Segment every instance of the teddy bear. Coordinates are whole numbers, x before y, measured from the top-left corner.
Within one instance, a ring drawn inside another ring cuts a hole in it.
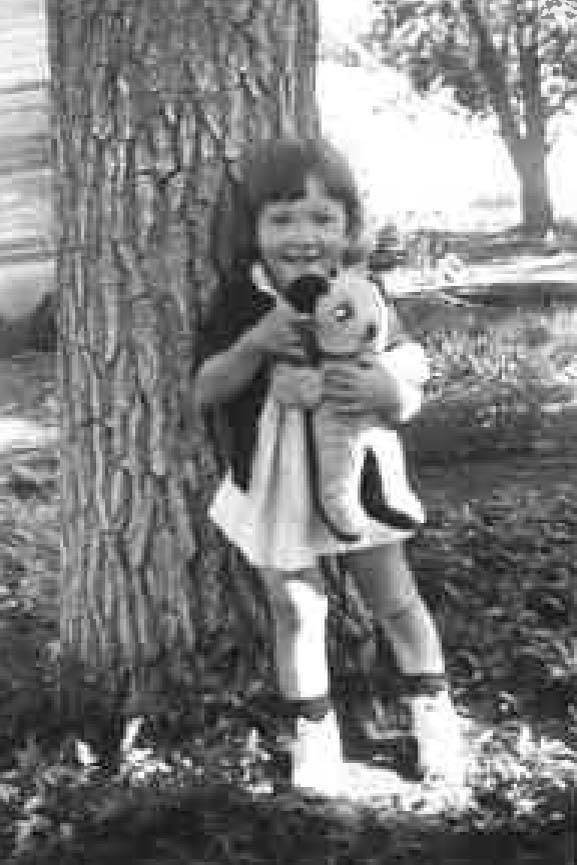
[[[376,413],[346,415],[333,400],[314,399],[305,412],[306,439],[314,503],[324,522],[338,539],[349,542],[359,541],[375,523],[410,532],[425,521],[423,506],[408,483],[403,449],[397,431],[386,426]],[[299,312],[312,316],[311,326],[302,331],[309,365],[321,369],[330,362],[348,360],[359,363],[372,356],[377,356],[385,369],[393,358],[393,348],[390,344],[390,313],[378,286],[360,270],[349,268],[329,280],[317,275],[303,276],[294,281],[282,295]]]

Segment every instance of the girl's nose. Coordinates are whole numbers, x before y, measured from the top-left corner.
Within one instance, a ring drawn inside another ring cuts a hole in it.
[[[302,247],[307,249],[311,249],[319,246],[322,239],[317,227],[311,223],[303,223],[295,227],[293,232],[291,234],[291,239]]]

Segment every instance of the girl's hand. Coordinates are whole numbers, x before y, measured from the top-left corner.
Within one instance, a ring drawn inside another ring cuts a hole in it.
[[[322,372],[318,369],[303,365],[293,365],[286,363],[278,363],[273,369],[271,385],[271,395],[278,402],[283,405],[309,409],[314,408],[321,403],[322,387]]]
[[[338,413],[347,416],[353,416],[363,414],[376,414],[388,422],[396,422],[401,412],[402,398],[396,377],[389,373],[376,358],[365,358],[361,360],[327,361],[324,365],[323,398],[338,404],[335,408]]]
[[[306,355],[301,334],[310,317],[295,312],[288,304],[280,304],[263,317],[261,321],[245,334],[245,338],[255,350],[261,354],[281,359],[288,359],[301,362],[306,360]]]

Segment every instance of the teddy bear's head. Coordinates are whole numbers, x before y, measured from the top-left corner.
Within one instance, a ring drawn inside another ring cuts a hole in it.
[[[384,346],[388,327],[387,316],[387,308],[377,286],[361,270],[347,269],[330,281],[330,290],[318,297],[315,314],[317,344],[321,352],[333,355],[353,355],[380,351]]]

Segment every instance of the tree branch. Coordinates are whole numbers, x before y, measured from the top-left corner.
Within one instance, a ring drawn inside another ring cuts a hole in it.
[[[517,42],[519,57],[521,88],[524,102],[526,126],[526,134],[529,139],[540,142],[544,145],[545,135],[545,124],[544,109],[541,91],[540,68],[538,53],[538,11],[535,0],[524,0],[524,5],[530,10],[523,17],[517,12]]]
[[[560,96],[557,103],[552,107],[544,107],[544,115],[545,119],[549,119],[558,115],[564,112],[568,104],[573,100],[577,100],[577,83],[573,87],[567,86],[566,90]]]
[[[495,48],[490,31],[479,10],[476,0],[461,0],[461,8],[466,17],[472,31],[477,37],[479,44],[479,55],[478,59],[479,69],[486,83],[492,107],[498,119],[502,136],[510,152],[512,159],[516,160],[516,153],[521,140],[520,132],[517,126],[508,95],[506,77],[501,58]]]

